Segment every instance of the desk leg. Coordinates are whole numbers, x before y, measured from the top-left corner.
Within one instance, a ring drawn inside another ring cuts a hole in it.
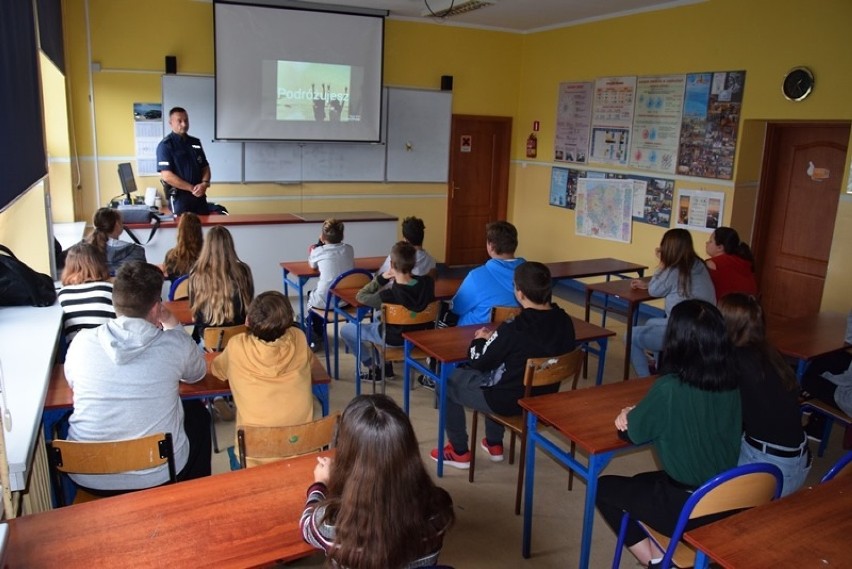
[[[623,380],[627,380],[629,376],[631,362],[630,359],[632,344],[632,334],[634,323],[634,310],[635,308],[634,303],[628,301],[627,304],[625,341],[626,345],[624,366],[623,373]]]
[[[606,354],[608,343],[608,338],[604,338],[597,341],[599,348],[598,352],[599,364],[596,379],[596,386],[601,386],[603,379]]]
[[[449,376],[456,366],[456,364],[447,362],[440,362],[441,370],[437,387],[440,390],[439,395],[438,448],[437,477],[443,477],[443,450],[445,443],[445,426],[446,388]]]
[[[585,291],[585,321],[588,322],[590,321],[590,315],[591,299],[592,291],[587,287]],[[583,369],[583,377],[585,380],[588,376],[588,352],[586,352],[584,356]]]
[[[330,410],[329,388],[329,384],[312,385],[312,391],[315,398],[320,402],[321,406],[322,416],[324,417],[328,415]]]
[[[537,416],[533,413],[527,413],[527,437],[525,461],[524,500],[522,550],[522,557],[526,559],[530,557],[531,544],[532,516],[534,487],[535,465],[536,437],[534,435],[537,430]]]
[[[356,360],[355,365],[355,383],[356,387],[355,394],[357,396],[361,394],[361,380],[360,376],[361,354],[362,349],[361,342],[361,330],[360,319],[355,323],[356,327],[356,340],[357,340],[355,352],[355,356]],[[336,349],[336,363],[337,361],[337,351]],[[374,385],[374,394],[375,392],[375,382]],[[337,343],[337,335],[336,333],[336,341]],[[356,311],[356,318],[358,315]],[[336,343],[335,347],[337,347]]]
[[[709,562],[707,557],[705,553],[699,549],[696,553],[695,561],[694,565],[695,569],[707,569],[709,566]]]
[[[403,407],[404,411],[408,416],[410,405],[410,391],[411,387],[410,378],[410,358],[412,347],[411,343],[408,339],[404,339],[404,346],[403,391]]]
[[[797,363],[796,376],[800,385],[804,375],[809,365],[809,361],[805,359],[799,359]]]

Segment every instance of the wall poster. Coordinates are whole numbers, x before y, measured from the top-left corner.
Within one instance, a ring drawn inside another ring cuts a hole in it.
[[[576,222],[575,234],[585,236],[630,243],[632,236],[633,180],[625,180],[586,178],[578,180],[577,189]]]
[[[650,76],[638,78],[636,93],[636,103],[634,112],[633,133],[629,162],[631,167],[668,173],[674,173],[677,165],[676,159],[679,144],[686,75],[673,75],[671,76]]]
[[[678,205],[677,228],[692,229],[711,232],[720,226],[724,211],[724,193],[711,191],[699,190],[679,189],[677,201]]]
[[[557,102],[556,129],[554,148],[554,161],[560,161],[582,163],[586,163],[590,136],[590,127],[592,112],[592,82],[566,82],[559,85]]]
[[[602,172],[597,172],[557,167],[552,167],[550,198],[549,205],[566,208],[573,210],[576,206],[577,184],[578,180],[582,178],[600,178],[602,179],[608,177]]]
[[[628,164],[631,129],[633,122],[634,103],[636,87],[636,77],[610,77],[597,79],[595,83],[590,148],[590,161],[622,165]]]
[[[134,123],[134,134],[136,150],[137,175],[157,175],[156,149],[163,136],[162,103],[134,103],[133,107]]]
[[[674,180],[654,177],[637,176],[630,174],[622,174],[608,173],[606,178],[631,180],[634,182],[633,197],[633,220],[644,223],[668,228],[671,222],[674,194]]]
[[[732,179],[735,153],[745,79],[745,71],[687,74],[677,169],[678,174],[710,178]]]

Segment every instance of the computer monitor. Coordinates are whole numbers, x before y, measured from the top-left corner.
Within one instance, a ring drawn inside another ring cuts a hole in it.
[[[125,196],[125,204],[133,204],[134,200],[134,196],[133,195],[137,190],[136,182],[133,173],[131,163],[120,163],[118,166],[118,173],[123,192]]]

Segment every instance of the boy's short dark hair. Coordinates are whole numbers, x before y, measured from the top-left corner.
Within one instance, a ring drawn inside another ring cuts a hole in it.
[[[280,338],[293,323],[294,319],[294,312],[288,297],[277,291],[267,291],[257,296],[251,303],[247,312],[247,328],[250,334],[264,341],[270,342]]]
[[[153,306],[162,300],[162,289],[164,278],[162,271],[154,265],[140,261],[131,261],[122,265],[118,270],[113,287],[112,299],[116,315],[137,318],[145,318]]]
[[[425,232],[425,225],[422,219],[413,216],[404,218],[402,225],[402,234],[404,239],[416,247],[422,246]]]
[[[411,274],[416,262],[416,249],[411,243],[404,241],[399,241],[393,246],[390,254],[391,266],[396,270],[404,274]]]
[[[327,220],[323,223],[322,230],[322,235],[325,242],[331,244],[341,243],[344,237],[344,223],[333,218]]]
[[[491,244],[496,254],[514,254],[518,245],[518,235],[517,230],[514,225],[506,221],[497,221],[488,224],[486,228],[486,241]]]
[[[514,276],[514,285],[521,292],[532,302],[536,304],[543,304],[550,303],[552,299],[552,277],[549,268],[544,264],[537,262],[524,262],[515,269]]]

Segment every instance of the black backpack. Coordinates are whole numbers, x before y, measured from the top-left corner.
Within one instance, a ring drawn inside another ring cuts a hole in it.
[[[54,304],[57,298],[53,279],[47,275],[35,271],[16,257],[8,247],[0,245],[0,306],[50,306]]]

